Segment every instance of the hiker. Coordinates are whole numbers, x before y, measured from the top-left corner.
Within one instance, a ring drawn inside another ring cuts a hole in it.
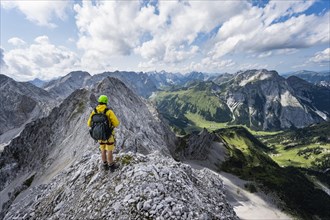
[[[118,166],[113,160],[113,152],[115,148],[114,128],[118,126],[120,123],[116,116],[112,110],[108,109],[107,105],[108,101],[108,97],[105,95],[101,95],[98,100],[98,104],[94,110],[92,111],[88,120],[88,126],[91,127],[90,133],[92,137],[100,143],[101,156],[103,164],[103,168],[106,170],[110,170],[113,172]]]

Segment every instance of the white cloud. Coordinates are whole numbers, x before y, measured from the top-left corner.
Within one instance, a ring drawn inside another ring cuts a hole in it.
[[[326,48],[325,50],[317,52],[318,53],[315,53],[313,57],[309,59],[310,62],[319,63],[323,63],[327,64],[328,63],[329,65],[330,61],[330,48]]]
[[[161,69],[165,67],[164,64],[159,63],[156,59],[150,59],[149,61],[145,62],[141,62],[138,64],[138,68],[142,71],[154,71],[158,69]],[[166,70],[169,71],[168,66],[167,66]]]
[[[42,35],[44,36],[40,36],[36,38],[35,39],[34,41],[39,44],[49,44],[49,40],[48,36]]]
[[[80,67],[80,61],[78,57],[75,53],[64,47],[60,46],[56,46],[50,43],[47,36],[40,36],[35,39],[35,43],[23,48],[14,49],[4,53],[4,61],[8,67],[5,73],[17,80],[29,80],[33,79],[37,77],[43,79],[50,79],[54,77],[63,75],[67,73]]]
[[[26,42],[19,38],[15,37],[14,38],[10,38],[8,41],[8,43],[12,44],[14,46],[23,46],[27,43]]]
[[[310,47],[315,45],[329,42],[330,38],[329,34],[330,30],[329,21],[330,16],[329,12],[321,16],[298,14],[307,9],[314,1],[272,1],[264,8],[253,7],[227,20],[219,30],[214,41],[215,47],[209,52],[214,58],[218,58],[230,53],[243,53],[268,52],[273,50],[292,49],[296,49]],[[284,16],[295,15],[285,20],[281,21]]]
[[[31,1],[33,0],[26,1],[22,0],[20,1],[1,1],[1,6],[5,9],[12,9],[16,8],[22,12],[26,17],[29,20],[41,26],[56,27],[56,25],[50,21],[55,18],[59,18],[64,20],[66,16],[66,11],[67,7],[71,4],[70,1],[52,1],[48,0],[38,1]]]
[[[101,1],[96,5],[92,5],[92,3],[88,1],[84,1],[82,6],[76,4],[74,8],[77,13],[76,17],[77,21],[76,22],[80,32],[81,36],[78,42],[78,47],[87,51],[90,50],[96,50],[109,55],[128,55],[131,53],[131,49],[135,47],[138,42],[140,34],[139,28],[134,21],[139,11],[139,1],[133,1],[131,2],[127,1],[123,2],[109,1]]]
[[[238,54],[249,55],[253,54],[257,57],[262,58],[283,53],[295,53],[300,49],[329,42],[329,12],[317,15],[308,15],[303,14],[316,0],[309,1],[271,1],[263,8],[251,4],[247,1],[160,1],[153,5],[148,4],[143,6],[140,1],[83,1],[82,5],[75,4],[74,8],[76,12],[76,23],[79,30],[79,39],[77,45],[83,52],[82,63],[95,69],[110,68],[112,57],[137,55],[145,60],[139,63],[139,68],[152,68],[156,66],[169,66],[176,64],[191,63],[196,57],[201,55],[208,59],[208,64],[197,62],[191,66],[207,67],[212,69],[226,66],[223,60],[231,60],[226,55]],[[206,39],[199,39],[204,35]]]
[[[241,10],[246,9],[249,4],[235,1],[229,2],[206,1],[208,2],[193,1],[189,2],[185,1],[160,1],[157,6],[149,5],[141,8],[140,1],[99,1],[95,4],[85,0],[81,6],[77,4],[73,7],[77,13],[76,22],[80,33],[80,37],[77,46],[85,51],[84,60],[87,62],[92,59],[92,55],[97,56],[101,66],[112,57],[120,55],[124,56],[134,53],[145,59],[150,65],[150,61],[161,63],[179,63],[191,58],[199,52],[199,47],[193,44],[200,33],[208,33],[227,19]],[[158,13],[154,13],[157,9]],[[93,61],[95,65],[95,59]]]

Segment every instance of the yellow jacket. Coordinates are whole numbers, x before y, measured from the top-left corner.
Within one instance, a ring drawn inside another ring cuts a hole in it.
[[[106,113],[106,114],[108,118],[111,123],[111,126],[116,127],[120,124],[119,120],[118,119],[112,110],[108,110]],[[97,112],[100,113],[104,112],[104,110],[108,107],[104,104],[99,104],[96,108]],[[90,128],[91,126],[91,121],[92,117],[95,113],[95,110],[93,110],[92,113],[91,113],[87,123]]]

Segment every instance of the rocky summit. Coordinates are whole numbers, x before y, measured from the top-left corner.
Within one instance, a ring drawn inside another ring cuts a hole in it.
[[[218,175],[207,169],[197,171],[188,166],[161,155],[153,154],[146,155],[129,153],[117,155],[117,160],[121,165],[117,172],[109,173],[99,170],[99,155],[87,151],[83,158],[57,176],[48,184],[38,186],[28,191],[22,200],[11,207],[3,219],[126,219],[227,219],[238,219],[232,208],[226,201],[223,184]]]

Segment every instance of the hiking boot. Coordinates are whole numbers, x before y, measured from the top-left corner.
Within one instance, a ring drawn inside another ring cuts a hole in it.
[[[108,171],[109,170],[109,166],[106,162],[104,163],[103,164],[103,170]]]
[[[118,167],[120,166],[115,163],[111,163],[113,164],[109,165],[110,171],[113,172],[118,168],[120,168]]]

